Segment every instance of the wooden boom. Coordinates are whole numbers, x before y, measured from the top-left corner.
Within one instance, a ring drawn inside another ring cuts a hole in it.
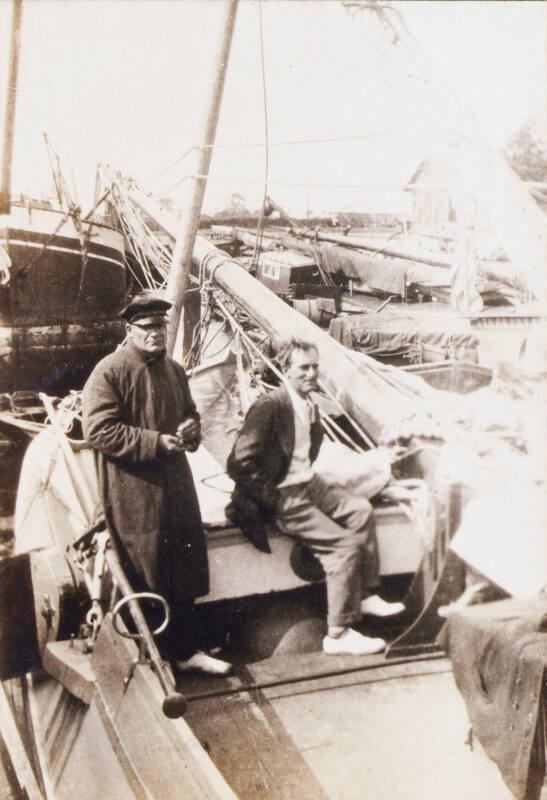
[[[248,273],[240,265],[201,236],[197,236],[192,256],[204,278],[214,283],[252,317],[255,322],[276,340],[295,336],[309,341],[317,346],[321,357],[321,379],[348,413],[358,422],[375,441],[379,440],[384,429],[396,424],[413,403],[420,403],[419,397],[412,396],[398,369],[384,367],[373,359],[356,354],[344,347],[306,318],[294,310]],[[179,222],[174,215],[161,209],[153,199],[135,190],[131,190],[128,197],[156,222],[164,232],[175,239]]]

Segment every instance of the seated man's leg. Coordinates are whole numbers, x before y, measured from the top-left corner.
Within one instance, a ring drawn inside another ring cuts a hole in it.
[[[280,531],[306,544],[318,557],[326,573],[328,609],[328,633],[323,642],[324,653],[335,655],[342,654],[364,655],[381,652],[385,647],[385,640],[378,638],[369,638],[352,629],[350,625],[361,618],[360,606],[363,588],[362,557],[363,540],[361,535],[340,526],[310,501],[307,484],[281,488],[277,509],[277,523]]]
[[[348,492],[336,484],[330,484],[317,474],[309,484],[309,493],[311,501],[322,511],[360,543],[361,551],[362,588],[360,609],[362,613],[380,617],[388,617],[404,612],[404,603],[388,603],[375,593],[380,585],[379,558],[375,519],[372,507],[368,499]]]
[[[310,498],[305,483],[301,485],[281,488],[277,512],[277,524],[281,532],[303,542],[313,551],[320,561],[326,573],[328,608],[328,627],[339,626],[344,627],[360,619],[361,615],[360,606],[363,590],[362,550],[366,537],[343,528],[323,512]]]
[[[353,495],[345,491],[335,484],[330,484],[317,474],[309,484],[309,492],[310,500],[326,515],[346,531],[353,535],[352,539],[359,542],[362,558],[362,590],[361,597],[380,585],[378,549],[375,524],[372,506],[367,498]]]

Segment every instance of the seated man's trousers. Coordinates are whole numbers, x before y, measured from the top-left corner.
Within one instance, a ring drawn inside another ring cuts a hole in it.
[[[369,590],[379,585],[378,551],[371,505],[367,499],[349,494],[338,486],[330,484],[315,474],[310,482],[280,488],[276,512],[276,524],[281,533],[298,540],[309,547],[322,564],[326,574],[328,613],[328,626],[346,626],[361,619],[360,602]]]

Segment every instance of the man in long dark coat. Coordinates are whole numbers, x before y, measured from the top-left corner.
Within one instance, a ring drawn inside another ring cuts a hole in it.
[[[97,452],[99,481],[107,524],[116,544],[129,580],[136,591],[150,590],[163,596],[169,602],[172,617],[164,638],[158,640],[160,648],[179,670],[195,669],[216,674],[226,674],[232,666],[196,649],[192,616],[194,599],[210,591],[206,545],[194,483],[184,450],[196,450],[200,440],[199,416],[192,398],[184,369],[166,354],[166,313],[171,306],[165,300],[143,295],[132,301],[122,313],[126,323],[126,343],[96,365],[83,390],[83,426],[85,438]]]

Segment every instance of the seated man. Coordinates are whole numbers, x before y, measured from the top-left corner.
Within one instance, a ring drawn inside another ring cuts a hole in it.
[[[323,434],[317,410],[309,395],[317,388],[318,352],[315,346],[305,341],[293,339],[284,345],[277,356],[285,379],[284,385],[258,398],[249,410],[228,459],[228,473],[236,483],[227,514],[261,551],[269,552],[265,524],[273,521],[281,532],[307,545],[320,561],[326,574],[328,610],[328,631],[323,643],[324,653],[361,655],[381,652],[385,647],[384,639],[366,637],[350,627],[365,614],[386,617],[404,611],[403,604],[386,602],[369,590],[379,583],[377,550],[371,506],[367,499],[347,494],[337,486],[331,485],[314,472],[311,466],[318,454]]]

